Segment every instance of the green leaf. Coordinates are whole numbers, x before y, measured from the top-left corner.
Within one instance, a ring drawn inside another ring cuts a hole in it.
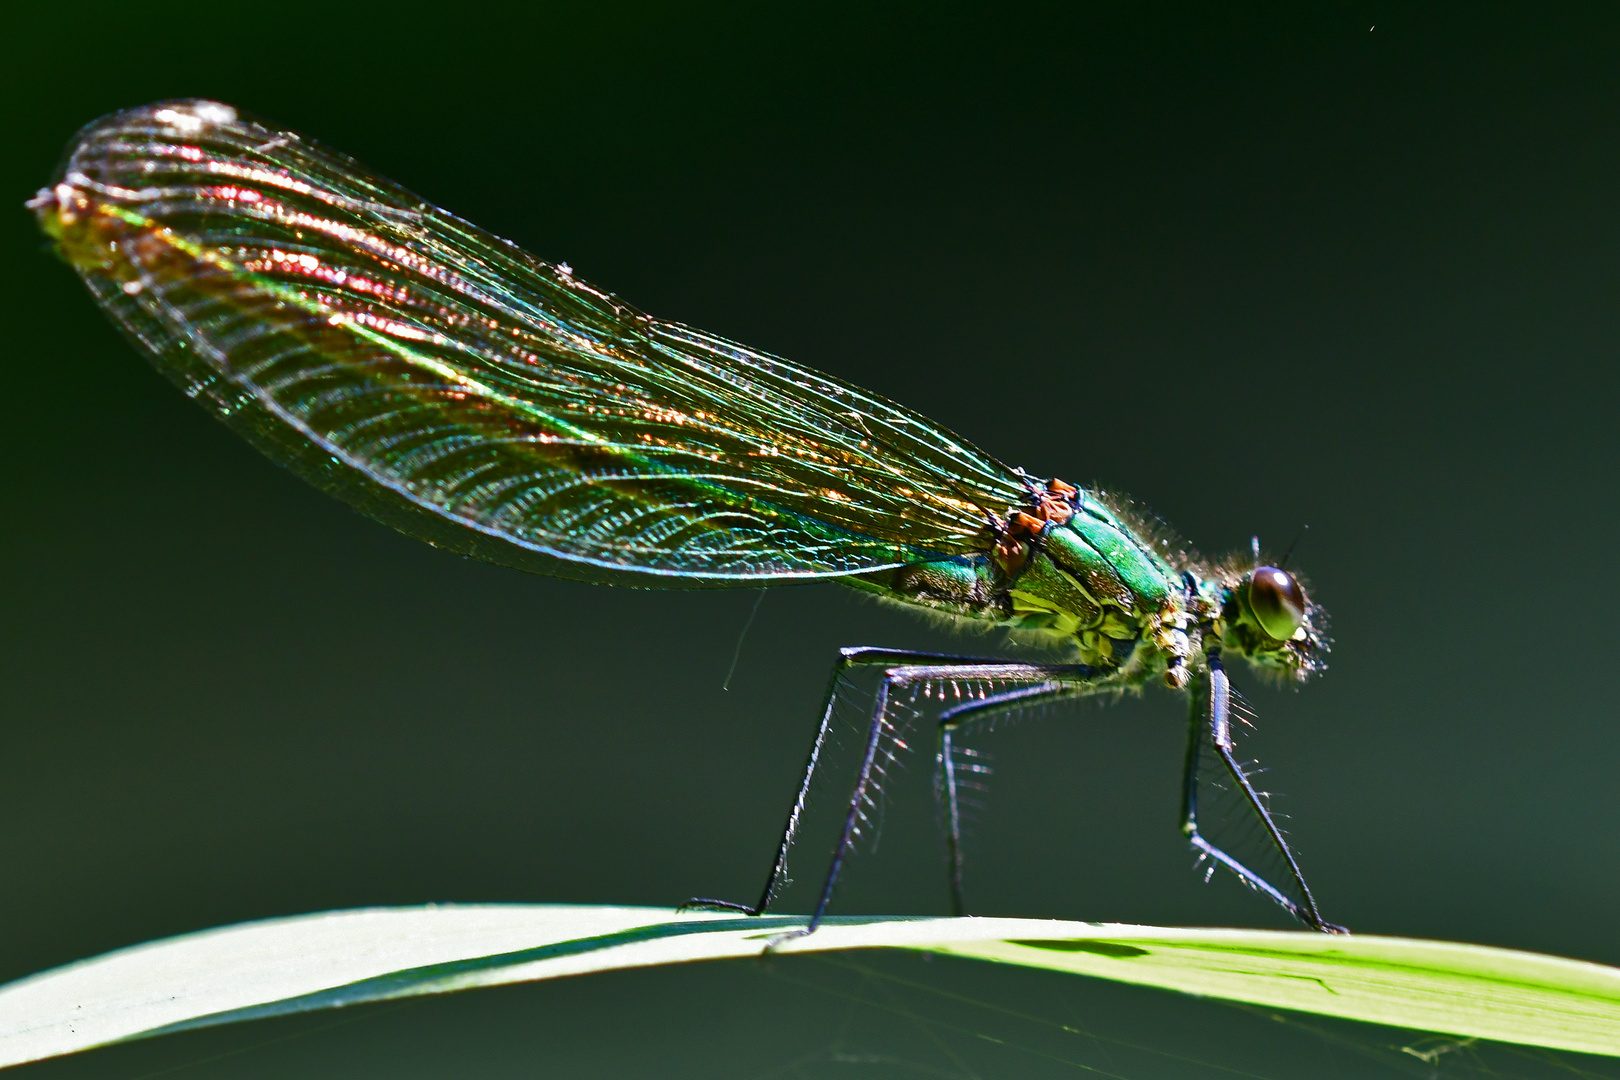
[[[344,911],[248,923],[144,944],[28,977],[0,988],[0,1065],[9,1065],[174,1031],[343,1005],[630,967],[755,955],[774,939],[805,925],[801,916],[741,917],[646,908],[550,905],[466,905]],[[780,941],[779,953],[878,947],[903,948],[1062,971],[1288,1009],[1431,1031],[1620,1056],[1620,970],[1590,963],[1484,946],[1399,938],[990,918],[842,917],[828,920],[815,935]]]

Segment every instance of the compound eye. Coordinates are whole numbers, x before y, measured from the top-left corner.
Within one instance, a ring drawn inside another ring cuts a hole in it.
[[[1307,602],[1303,591],[1294,577],[1285,571],[1274,567],[1257,567],[1251,575],[1248,594],[1249,605],[1257,621],[1268,636],[1279,641],[1289,640],[1304,623]]]

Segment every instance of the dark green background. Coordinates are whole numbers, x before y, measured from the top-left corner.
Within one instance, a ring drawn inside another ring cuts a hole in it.
[[[837,645],[952,645],[932,627],[827,584],[768,595],[727,693],[720,686],[754,593],[645,593],[572,584],[470,563],[397,536],[272,467],[155,376],[106,323],[21,210],[78,126],[107,111],[169,96],[213,96],[315,137],[639,306],[809,363],[921,409],[1010,463],[1129,491],[1209,551],[1311,531],[1298,556],[1335,621],[1332,670],[1297,695],[1243,680],[1262,716],[1261,752],[1326,915],[1357,930],[1490,942],[1620,964],[1616,691],[1616,344],[1620,339],[1620,30],[1609,6],[1236,6],[1193,14],[1173,6],[553,6],[33,5],[8,15],[0,55],[5,167],[0,624],[0,979],[168,934],[272,915],[432,900],[672,903],[694,892],[751,898],[765,867]],[[869,961],[913,990],[822,961],[744,963],[606,976],[431,1001],[173,1038],[25,1069],[33,1077],[176,1076],[1068,1076],[1085,1066],[1136,1076],[1221,1073],[1043,1028],[1026,1014],[1258,1075],[1396,1075],[1416,1058],[1354,1054],[1408,1037],[1338,1026],[1354,1046],[1212,1003],[984,966],[901,957]],[[1272,908],[1225,879],[1202,885],[1175,828],[1183,705],[1152,691],[1142,699],[1000,732],[989,808],[973,839],[969,899],[979,913],[1183,924],[1280,925]],[[925,754],[898,784],[879,852],[856,861],[837,907],[847,913],[945,910]],[[786,908],[805,910],[829,826],[818,818]]]

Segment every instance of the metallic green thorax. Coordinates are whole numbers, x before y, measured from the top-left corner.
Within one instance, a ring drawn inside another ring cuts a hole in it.
[[[1327,643],[1310,618],[1289,641],[1275,641],[1263,631],[1245,601],[1252,565],[1233,562],[1210,564],[1134,515],[1128,507],[1098,493],[1054,481],[1045,487],[1032,483],[1029,505],[1010,511],[996,547],[985,554],[924,563],[851,579],[852,584],[888,598],[969,620],[993,623],[1048,645],[1076,653],[1080,662],[1129,684],[1160,677],[1175,689],[1184,687],[1206,648],[1231,650],[1266,668],[1301,678],[1320,667]],[[1310,614],[1320,621],[1320,611],[1312,604]]]

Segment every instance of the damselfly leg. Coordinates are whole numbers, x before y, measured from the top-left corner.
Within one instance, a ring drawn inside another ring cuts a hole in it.
[[[1275,820],[1265,795],[1256,788],[1248,770],[1236,755],[1233,728],[1233,692],[1219,653],[1210,653],[1207,670],[1198,675],[1192,693],[1188,745],[1184,777],[1183,830],[1194,849],[1206,858],[1233,871],[1245,884],[1266,895],[1306,925],[1330,934],[1347,932],[1343,927],[1324,921],[1294,855]],[[1214,755],[1234,794],[1257,820],[1263,832],[1263,843],[1273,849],[1280,864],[1280,888],[1206,836],[1199,822],[1200,776],[1206,752]]]
[[[947,868],[953,915],[965,913],[961,806],[964,785],[957,741],[964,728],[1039,704],[1106,691],[1112,682],[1105,674],[1083,665],[1051,665],[873,647],[843,648],[829,681],[818,727],[759,902],[751,905],[709,898],[693,898],[681,907],[764,914],[786,881],[787,857],[797,837],[811,789],[837,711],[843,676],[851,667],[884,666],[866,728],[859,767],[815,910],[803,933],[813,932],[825,916],[844,864],[875,800],[874,783],[885,736],[897,730],[890,716],[901,690],[926,684],[994,686],[996,691],[946,707],[938,715],[940,787],[947,852]],[[1184,780],[1183,830],[1199,855],[1227,869],[1309,926],[1325,932],[1343,932],[1343,928],[1324,920],[1263,792],[1256,788],[1251,771],[1237,756],[1233,725],[1234,693],[1218,652],[1192,686],[1191,722]],[[1260,843],[1276,866],[1270,878],[1210,835],[1200,821],[1201,772],[1213,768],[1204,778],[1239,803],[1242,815],[1259,826]]]
[[[989,719],[998,714],[1012,713],[1037,702],[1048,702],[1060,697],[1073,696],[1089,688],[1083,683],[1074,680],[1091,669],[1082,669],[1065,671],[1066,680],[1050,680],[957,705],[945,710],[939,717],[939,790],[947,850],[947,871],[953,915],[964,915],[966,911],[963,882],[962,822],[961,806],[963,782],[957,756],[956,736],[964,726]]]
[[[806,761],[801,782],[791,805],[775,857],[758,902],[752,905],[696,896],[682,905],[682,909],[730,910],[752,915],[762,914],[768,909],[784,879],[788,854],[796,838],[809,798],[813,780],[833,724],[842,676],[851,667],[891,664],[924,664],[949,667],[1000,663],[994,660],[878,647],[844,647],[831,672],[817,731]],[[881,735],[887,705],[886,692],[872,714],[867,742],[872,751],[864,756],[856,794],[864,799],[878,739]],[[829,881],[835,876],[845,844],[841,837]],[[818,909],[812,928],[822,915]]]
[[[867,728],[862,757],[841,830],[815,910],[804,933],[816,929],[825,914],[845,860],[871,803],[873,776],[885,732],[890,730],[890,709],[897,690],[929,681],[976,680],[1014,688],[965,705],[1010,704],[1009,694],[1043,695],[1091,674],[1091,669],[1076,665],[1047,665],[1011,663],[1003,659],[960,656],[875,647],[848,647],[841,650],[830,679],[818,728],[770,870],[758,903],[751,905],[708,898],[691,898],[682,907],[760,914],[767,910],[784,881],[788,854],[797,836],[814,777],[834,721],[843,674],[852,667],[885,665]],[[960,832],[949,843],[957,852]],[[953,866],[960,861],[953,853]]]

